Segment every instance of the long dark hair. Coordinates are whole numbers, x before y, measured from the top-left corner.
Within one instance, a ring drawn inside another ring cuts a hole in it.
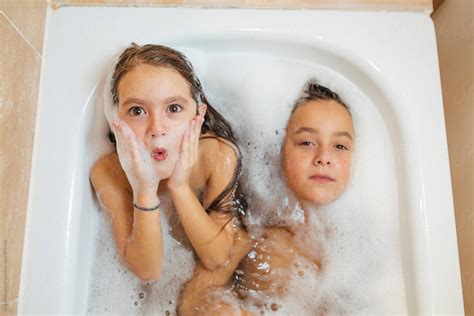
[[[224,190],[211,204],[208,209],[212,210],[231,211],[242,216],[246,208],[246,203],[237,185],[241,170],[241,154],[231,127],[228,121],[210,104],[205,95],[200,81],[196,74],[192,65],[186,56],[182,53],[172,48],[160,45],[149,44],[141,46],[135,43],[131,43],[121,54],[115,66],[111,82],[111,89],[112,101],[115,106],[119,105],[118,88],[119,84],[124,75],[138,65],[143,64],[159,67],[164,67],[177,71],[189,85],[192,96],[198,106],[201,102],[207,104],[207,109],[201,129],[201,134],[211,133],[212,137],[219,139],[222,138],[233,144],[237,152],[238,163],[232,180]],[[108,138],[115,144],[115,137],[111,131]]]

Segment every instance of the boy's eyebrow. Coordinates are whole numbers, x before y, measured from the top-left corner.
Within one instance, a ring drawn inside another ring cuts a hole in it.
[[[313,128],[309,127],[301,127],[294,133],[297,134],[301,133],[306,132],[314,134],[318,134],[319,132],[319,131]]]
[[[309,127],[301,127],[293,134],[299,134],[305,132],[311,133],[314,134],[319,134],[319,131],[316,129]],[[335,132],[334,135],[340,137],[347,137],[351,140],[353,140],[353,138],[351,134],[349,132],[345,131],[341,131],[339,132]]]
[[[351,140],[353,140],[353,139],[350,133],[345,131],[341,131],[343,132],[336,132],[335,135],[341,137],[347,137]]]

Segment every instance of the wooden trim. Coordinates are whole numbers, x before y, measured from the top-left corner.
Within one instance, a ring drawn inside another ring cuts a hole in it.
[[[128,0],[50,0],[51,6],[55,9],[61,6],[70,5],[79,6],[90,5],[94,6],[101,5],[126,6],[130,5],[147,6],[166,6],[207,7],[237,7],[260,8],[308,9],[333,9],[356,10],[393,10],[416,11],[424,11],[431,14],[433,7],[433,0],[139,0],[132,1]],[[434,0],[438,2],[441,0]]]

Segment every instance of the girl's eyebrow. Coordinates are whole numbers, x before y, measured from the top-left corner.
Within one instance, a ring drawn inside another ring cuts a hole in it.
[[[173,96],[166,98],[163,102],[165,103],[169,103],[177,101],[184,102],[182,103],[187,103],[187,99],[182,96],[178,95],[177,96]]]
[[[148,104],[146,100],[135,97],[131,97],[127,99],[122,103],[125,107],[126,106],[132,103],[144,104]],[[176,96],[172,96],[167,98],[163,100],[163,103],[170,103],[174,102],[179,101],[183,103],[187,103],[187,99],[183,97],[178,95]]]
[[[133,103],[142,104],[146,104],[146,101],[138,98],[132,97],[127,99],[121,104],[125,106]]]

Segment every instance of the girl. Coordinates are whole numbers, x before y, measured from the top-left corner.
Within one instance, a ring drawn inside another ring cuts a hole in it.
[[[119,254],[130,270],[143,280],[157,280],[160,276],[164,253],[160,220],[161,196],[169,193],[188,239],[199,258],[199,265],[202,269],[213,270],[223,266],[231,255],[236,237],[245,238],[246,234],[240,227],[239,216],[245,213],[245,202],[239,194],[238,177],[241,169],[240,154],[229,123],[209,104],[191,64],[183,54],[168,47],[157,45],[140,46],[133,43],[120,56],[106,85],[105,94],[106,113],[112,132],[109,136],[116,144],[117,151],[97,161],[91,172],[91,181],[99,201],[109,216]]]

